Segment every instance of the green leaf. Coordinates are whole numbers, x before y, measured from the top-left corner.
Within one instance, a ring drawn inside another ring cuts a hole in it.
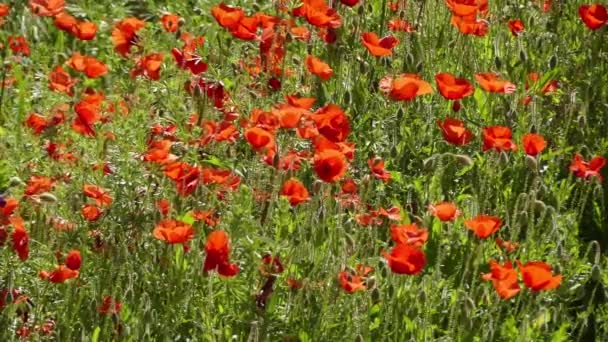
[[[91,342],[96,342],[98,341],[101,330],[101,329],[98,325],[95,329],[91,338]]]

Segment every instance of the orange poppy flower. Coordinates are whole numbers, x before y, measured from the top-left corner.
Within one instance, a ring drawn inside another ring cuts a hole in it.
[[[16,54],[21,54],[25,56],[29,56],[31,52],[27,39],[23,36],[9,36],[8,39],[8,45],[12,52]]]
[[[341,16],[323,0],[303,0],[301,6],[293,9],[292,13],[294,17],[305,17],[310,24],[319,28],[337,28],[341,26]]]
[[[320,59],[315,57],[311,55],[307,55],[305,61],[305,65],[308,71],[313,74],[318,76],[325,81],[330,79],[333,75],[333,71],[329,65]]]
[[[519,285],[517,272],[513,267],[512,261],[508,261],[501,265],[496,260],[489,260],[490,268],[490,273],[482,275],[482,279],[491,281],[495,289],[500,296],[505,299],[510,299],[519,293],[521,289]]]
[[[154,53],[142,57],[137,60],[135,67],[130,73],[133,78],[139,75],[143,75],[151,80],[159,80],[160,76],[160,70],[164,57],[161,53]]]
[[[426,263],[426,257],[423,251],[407,244],[398,244],[389,254],[382,250],[382,254],[387,261],[389,266],[394,273],[412,275],[419,274],[423,269]]]
[[[108,194],[106,190],[98,186],[89,184],[85,184],[83,187],[83,191],[84,195],[95,200],[97,206],[103,206],[112,204],[113,200]]]
[[[488,238],[491,235],[498,231],[502,224],[502,220],[498,217],[485,215],[479,215],[474,218],[470,220],[466,220],[464,223],[466,227],[474,232],[479,238],[484,239]]]
[[[180,162],[175,162],[165,167],[164,171],[165,175],[174,181],[178,194],[182,196],[188,196],[194,192],[198,186],[200,181],[201,175],[201,170],[197,167],[188,165],[188,164]]]
[[[398,206],[394,206],[392,207],[387,209],[383,208],[379,208],[378,213],[380,216],[383,216],[390,220],[396,221],[400,221],[401,219],[401,210]]]
[[[506,151],[511,150],[515,151],[517,149],[517,145],[512,141],[512,134],[511,130],[507,127],[501,126],[492,126],[483,129],[483,151],[493,148],[498,151]]]
[[[114,299],[110,296],[104,296],[102,303],[98,310],[99,314],[104,315],[118,315],[120,312],[122,307],[122,303],[118,300]]]
[[[486,91],[494,93],[501,93],[508,94],[512,93],[516,91],[516,86],[511,82],[500,79],[498,75],[494,73],[488,72],[484,72],[475,74],[475,78],[479,85]]]
[[[358,192],[358,188],[355,182],[352,178],[349,178],[342,181],[341,189],[342,193],[347,194],[355,194]]]
[[[389,30],[392,31],[401,31],[409,33],[414,32],[416,31],[414,27],[406,20],[397,17],[393,19],[389,20],[387,25]]]
[[[385,161],[380,158],[377,157],[370,159],[366,162],[370,168],[373,175],[384,182],[388,182],[391,178],[391,174],[385,169],[384,162]]]
[[[171,33],[176,32],[179,26],[179,24],[180,16],[168,13],[163,15],[162,14],[161,21],[162,25],[165,31]]]
[[[238,265],[229,262],[229,257],[230,249],[227,232],[217,230],[210,233],[207,239],[205,246],[206,257],[203,268],[204,272],[216,269],[220,275],[228,277],[236,275],[239,271]]]
[[[65,5],[65,0],[30,0],[29,2],[30,10],[34,15],[46,17],[55,16],[63,12]]]
[[[53,91],[60,92],[64,93],[72,97],[73,93],[72,87],[79,81],[77,79],[73,79],[61,66],[56,66],[53,71],[49,73],[49,89]]]
[[[557,80],[548,80],[547,83],[542,86],[541,91],[542,94],[550,94],[558,90],[559,88],[559,84]],[[537,82],[540,78],[540,74],[539,74],[535,72],[534,72],[527,74],[526,89],[530,88],[529,87],[528,81],[529,82],[533,84]]]
[[[148,149],[144,155],[143,158],[144,161],[156,163],[162,165],[171,163],[177,160],[177,156],[170,153],[170,150],[173,144],[172,140],[165,139],[160,140],[155,140],[151,141],[148,145]]]
[[[77,25],[78,21],[75,17],[66,12],[61,12],[61,13],[55,16],[54,19],[54,26],[63,31],[71,34],[75,25]]]
[[[216,6],[211,9],[211,13],[220,26],[226,29],[230,30],[236,27],[241,20],[245,17],[244,11],[239,7],[234,7],[226,5],[223,2]]]
[[[71,250],[66,257],[66,261],[65,264],[67,268],[76,271],[80,269],[82,263],[82,259],[81,254],[78,250]]]
[[[472,95],[474,91],[474,87],[464,78],[457,78],[451,74],[447,73],[438,73],[435,77],[438,89],[441,95],[445,98],[449,100],[458,100],[468,96]]]
[[[68,66],[73,69],[80,72],[84,72],[88,78],[96,78],[105,75],[108,71],[108,67],[102,62],[92,57],[76,53],[75,52],[67,62]]]
[[[326,182],[335,182],[341,179],[346,172],[348,165],[345,156],[340,151],[328,149],[317,153],[315,152],[313,165],[315,172],[319,178]]]
[[[194,230],[192,226],[177,220],[165,219],[158,223],[153,231],[153,236],[157,239],[165,242],[169,244],[184,244],[184,245],[194,238]]]
[[[433,90],[429,83],[422,80],[419,75],[411,74],[403,74],[394,78],[390,76],[384,77],[380,82],[380,90],[390,96],[390,98],[396,101],[404,101],[413,100],[415,97],[433,93]]]
[[[309,29],[303,26],[298,26],[300,27],[294,27],[290,28],[290,32],[293,37],[298,40],[305,42],[309,42],[311,37],[311,34]]]
[[[245,132],[245,137],[254,150],[259,151],[263,149],[270,150],[275,150],[276,146],[274,134],[266,130],[259,127],[250,127]]]
[[[522,146],[526,154],[531,156],[535,156],[539,154],[546,148],[547,144],[544,138],[540,135],[532,133],[527,133],[522,138]]]
[[[584,161],[583,157],[577,153],[574,157],[568,169],[577,177],[588,179],[592,177],[597,177],[600,182],[602,182],[601,170],[606,164],[606,158],[600,156],[596,156],[588,162]]]
[[[485,36],[488,32],[489,28],[488,22],[485,20],[478,19],[474,16],[463,17],[459,16],[452,16],[451,21],[452,25],[458,29],[462,33],[466,35],[472,35],[476,36],[481,37]]]
[[[0,17],[5,17],[9,15],[10,10],[10,6],[7,4],[0,4]],[[1,305],[0,307],[1,309]]]
[[[134,17],[130,17],[123,20],[116,24],[112,32],[112,40],[116,51],[125,58],[130,53],[131,47],[136,45],[138,43],[138,39],[137,32],[145,26],[145,22]]]
[[[340,285],[347,293],[351,294],[355,292],[365,290],[366,286],[364,285],[364,281],[365,281],[363,277],[358,275],[352,275],[350,272],[344,271],[338,273],[338,280]]]
[[[25,228],[23,221],[21,217],[11,217],[7,220],[13,225],[14,229],[12,233],[12,247],[15,252],[18,256],[21,261],[27,260],[29,255],[29,235]]]
[[[288,197],[289,202],[293,207],[301,203],[308,201],[310,197],[308,191],[304,185],[298,180],[294,178],[288,180],[284,183],[279,195]]]
[[[97,206],[91,204],[87,204],[82,208],[81,212],[84,218],[89,221],[92,222],[96,221],[100,218],[103,213],[104,212],[97,207]]]
[[[349,118],[340,107],[334,104],[328,104],[314,112],[309,118],[315,122],[318,132],[326,138],[333,142],[344,142],[350,132],[350,122]]]
[[[461,215],[461,211],[457,209],[456,204],[449,202],[442,202],[437,204],[431,205],[429,207],[429,211],[436,217],[441,221],[445,222],[448,221],[454,221],[457,217]]]
[[[506,252],[509,253],[515,251],[519,246],[519,244],[504,240],[500,239],[501,238],[496,238],[495,241],[498,247],[502,249]]]
[[[48,192],[52,190],[55,184],[55,181],[49,177],[32,175],[26,184],[26,188],[24,192],[25,195],[28,196],[36,195],[44,192]]]
[[[519,35],[525,30],[523,22],[519,19],[514,19],[516,20],[510,20],[509,19],[508,24],[509,29],[514,37]]]
[[[237,25],[230,30],[232,36],[238,39],[245,40],[255,40],[257,37],[257,30],[260,23],[259,22],[258,17],[255,16],[251,17],[244,17],[239,21]]]
[[[454,16],[464,17],[477,15],[478,12],[484,13],[488,11],[488,0],[445,0],[446,5],[447,5]]]
[[[376,57],[380,57],[392,55],[392,49],[400,42],[397,38],[393,36],[386,36],[380,39],[375,32],[364,32],[361,37],[362,41],[364,45],[371,54]]]
[[[607,8],[600,4],[593,4],[591,5],[580,5],[578,12],[580,17],[584,23],[588,28],[592,30],[596,30],[607,24],[608,24],[608,13]]]
[[[43,271],[39,272],[39,277],[44,280],[47,280],[53,283],[62,283],[70,279],[76,278],[79,276],[79,272],[75,270],[71,270],[64,265],[60,265],[50,273]]]
[[[465,127],[463,122],[457,119],[447,118],[442,122],[439,120],[436,121],[437,125],[441,128],[444,140],[451,144],[458,146],[462,146],[468,144],[472,140],[473,136],[472,132]]]
[[[393,224],[390,228],[391,232],[391,237],[394,242],[398,244],[406,244],[410,245],[414,247],[420,247],[425,244],[428,239],[428,229],[419,228],[416,224],[409,224],[397,225]]]
[[[92,22],[82,21],[73,26],[71,33],[78,39],[85,41],[91,40],[95,38],[97,31],[97,25]]]
[[[517,261],[522,277],[524,283],[526,287],[534,291],[549,290],[557,288],[562,283],[562,275],[552,275],[551,266],[544,262],[540,261],[532,261],[528,262],[523,266],[520,261]]]
[[[171,209],[171,203],[165,198],[158,200],[155,204],[156,207],[159,211],[161,215],[161,216],[166,217],[169,213]]]

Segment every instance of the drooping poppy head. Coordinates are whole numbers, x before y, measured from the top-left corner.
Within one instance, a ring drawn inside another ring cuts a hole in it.
[[[335,182],[341,179],[346,172],[348,164],[344,155],[340,151],[328,149],[317,153],[315,152],[313,165],[315,172],[319,178],[326,182]]]
[[[512,261],[508,261],[501,265],[496,260],[489,260],[490,268],[490,273],[482,275],[482,279],[492,281],[493,286],[502,299],[510,299],[519,293],[521,289],[519,285],[517,272],[513,267]]]
[[[206,272],[216,269],[220,275],[229,277],[231,276],[235,276],[239,271],[238,265],[229,263],[229,254],[230,250],[228,236],[225,231],[218,230],[210,233],[205,246],[206,257],[203,270]]]
[[[444,140],[453,145],[460,146],[466,145],[472,140],[473,136],[472,132],[465,127],[463,122],[457,119],[450,118],[446,118],[443,122],[437,120],[437,124],[441,129]]]
[[[428,239],[428,229],[419,228],[416,224],[407,224],[397,225],[393,224],[390,228],[391,233],[391,237],[394,242],[398,244],[406,244],[410,245],[414,247],[420,247],[425,244]]]
[[[521,34],[525,29],[524,25],[522,21],[518,19],[514,19],[516,20],[509,20],[507,24],[508,24],[508,27],[511,32],[513,36],[517,36]]]
[[[332,77],[333,73],[333,69],[329,65],[318,58],[308,54],[305,60],[305,65],[308,71],[313,74],[318,76],[324,81],[328,80]]]
[[[164,219],[158,223],[153,231],[153,236],[157,239],[165,242],[169,244],[184,244],[184,245],[194,238],[194,230],[192,226],[181,221],[168,219]]]
[[[145,27],[145,22],[134,17],[130,17],[123,20],[116,24],[112,32],[112,39],[116,52],[125,57],[131,53],[131,47],[137,45],[139,39],[136,33],[140,30]]]
[[[455,204],[450,202],[442,202],[429,206],[429,211],[436,217],[441,221],[445,222],[448,221],[452,221],[456,218],[462,214],[457,208]]]
[[[526,287],[534,291],[551,290],[556,288],[562,283],[562,275],[557,275],[555,277],[552,273],[551,266],[544,262],[540,261],[532,261],[528,262],[523,266],[520,261],[517,261],[522,277],[524,283]]]
[[[475,233],[478,237],[482,239],[486,239],[497,231],[498,231],[502,224],[502,220],[498,217],[485,215],[479,215],[474,218],[470,220],[466,220],[464,223],[467,228]]]
[[[438,73],[435,77],[438,89],[441,95],[445,98],[449,100],[458,100],[468,96],[472,95],[474,91],[474,87],[464,78],[457,78],[451,74],[447,73]]]
[[[82,263],[82,259],[81,254],[78,250],[71,250],[66,257],[66,259],[65,263],[66,267],[72,270],[76,271],[80,269]]]
[[[388,262],[389,266],[394,273],[412,275],[419,274],[423,269],[426,263],[426,257],[423,251],[407,244],[398,244],[389,254],[383,251],[382,253],[384,257]]]
[[[527,133],[522,138],[522,146],[526,154],[531,156],[535,156],[539,154],[546,148],[547,144],[546,140],[540,135],[533,133]]]
[[[570,163],[569,169],[575,176],[581,178],[588,179],[592,177],[597,177],[600,182],[602,182],[601,170],[606,164],[606,158],[600,156],[596,156],[588,162],[584,161],[583,157],[577,153],[574,157],[571,164]]]
[[[510,128],[503,126],[491,126],[483,129],[483,151],[490,149],[494,149],[498,151],[507,151],[511,150],[514,151],[517,149],[517,145],[512,141],[512,133]]]
[[[308,201],[310,197],[308,191],[304,185],[298,180],[294,178],[288,180],[284,183],[280,193],[281,196],[285,196],[288,198],[289,202],[293,207],[301,203]]]
[[[494,93],[498,93],[509,94],[515,92],[517,88],[514,84],[508,81],[501,79],[497,74],[489,72],[484,72],[475,74],[475,78],[479,85],[486,91]]]
[[[380,39],[375,32],[364,32],[361,37],[364,45],[371,54],[376,57],[380,57],[392,55],[392,49],[400,42],[397,38],[393,36],[387,36]]]
[[[166,32],[170,32],[171,33],[176,32],[179,27],[179,23],[180,17],[177,15],[169,13],[165,13],[161,18],[161,22],[163,27]]]
[[[580,17],[584,23],[588,28],[592,30],[596,30],[607,24],[608,24],[608,13],[607,8],[600,4],[593,4],[591,5],[581,5],[578,11]]]

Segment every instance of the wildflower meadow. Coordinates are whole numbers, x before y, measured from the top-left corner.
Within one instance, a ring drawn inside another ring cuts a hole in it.
[[[608,2],[602,0],[297,0],[0,0],[0,341],[608,341]]]

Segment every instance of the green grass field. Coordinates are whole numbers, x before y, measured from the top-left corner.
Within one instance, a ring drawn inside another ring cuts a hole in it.
[[[95,0],[3,0],[0,11],[0,341],[577,341],[608,341],[608,166],[608,3],[577,0],[240,0]]]

